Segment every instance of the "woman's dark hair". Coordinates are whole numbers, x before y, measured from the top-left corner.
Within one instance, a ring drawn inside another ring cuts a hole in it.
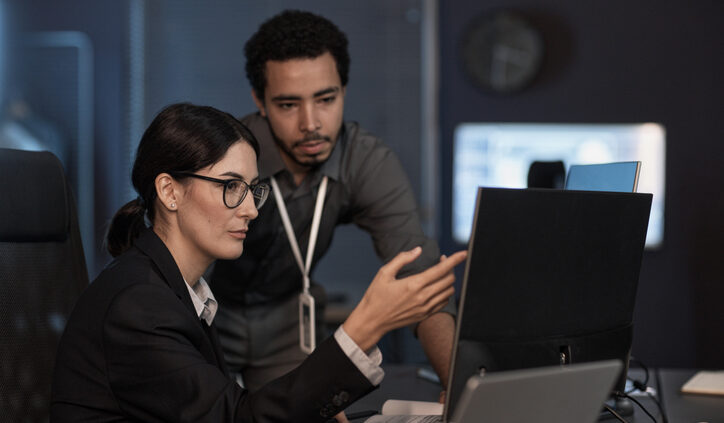
[[[307,58],[313,59],[327,52],[331,53],[335,60],[342,86],[347,86],[350,60],[348,49],[348,41],[346,36],[335,24],[323,17],[308,12],[296,10],[287,10],[264,22],[257,31],[247,42],[244,49],[246,58],[246,75],[257,97],[263,102],[266,83],[265,67],[267,61],[284,61],[292,59]]]
[[[106,245],[110,254],[115,257],[127,250],[145,227],[145,217],[152,223],[155,215],[154,202],[156,196],[155,179],[160,173],[193,172],[213,164],[221,160],[231,146],[240,140],[250,145],[259,157],[259,145],[252,133],[240,122],[229,114],[210,107],[182,103],[168,106],[159,113],[146,130],[138,146],[132,173],[132,183],[139,197],[127,203],[118,210],[112,219],[106,237]]]

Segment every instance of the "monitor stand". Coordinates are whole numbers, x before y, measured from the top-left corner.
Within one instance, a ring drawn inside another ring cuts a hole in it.
[[[605,403],[621,416],[624,417],[633,415],[634,411],[633,403],[631,400],[624,398],[609,398]],[[612,419],[616,419],[616,417],[606,409],[603,409],[600,414],[598,420],[601,421]]]

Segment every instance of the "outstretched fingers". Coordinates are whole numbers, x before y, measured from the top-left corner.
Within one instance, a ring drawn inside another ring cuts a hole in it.
[[[464,261],[467,256],[467,251],[460,251],[448,257],[442,255],[439,263],[416,275],[422,280],[423,286],[436,281],[440,279],[447,274],[451,273],[454,267]]]
[[[415,312],[418,318],[423,318],[428,315],[433,313],[443,307],[454,293],[454,289],[453,284],[455,279],[454,274],[450,272],[438,280],[430,282],[418,289],[414,301],[417,311]]]
[[[453,283],[454,285],[455,278],[454,274],[450,272],[437,280],[430,283],[423,287],[420,291],[431,300],[449,291],[453,291],[449,293],[451,294],[454,292]]]
[[[431,314],[443,308],[454,294],[454,288],[451,283],[447,288],[434,294],[430,299],[427,304],[427,314]]]
[[[379,272],[382,273],[391,278],[395,278],[396,276],[403,267],[417,259],[420,255],[422,251],[422,248],[418,246],[410,250],[401,252],[396,255],[393,259],[383,266],[381,267]]]

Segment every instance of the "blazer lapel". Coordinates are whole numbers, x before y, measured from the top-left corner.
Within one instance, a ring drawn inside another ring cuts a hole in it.
[[[199,346],[199,350],[209,362],[214,364],[228,375],[228,373],[215,329],[199,319],[182,275],[172,255],[161,239],[150,228],[144,230],[133,244],[152,260],[166,283],[188,310],[190,318],[198,324],[206,335],[206,342]]]
[[[216,359],[216,363],[218,367],[222,370],[225,375],[229,376],[230,374],[226,365],[225,360],[223,355],[223,351],[221,347],[216,329],[214,325],[209,326],[204,322],[201,323],[206,333],[208,338],[212,345]]]

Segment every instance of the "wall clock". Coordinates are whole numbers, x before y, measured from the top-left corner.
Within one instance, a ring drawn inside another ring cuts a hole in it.
[[[531,23],[519,14],[511,11],[499,11],[494,13],[486,14],[474,21],[463,34],[462,44],[462,58],[465,71],[470,77],[474,84],[488,91],[503,93],[517,92],[529,85],[540,71],[544,52],[544,44],[542,35]]]

